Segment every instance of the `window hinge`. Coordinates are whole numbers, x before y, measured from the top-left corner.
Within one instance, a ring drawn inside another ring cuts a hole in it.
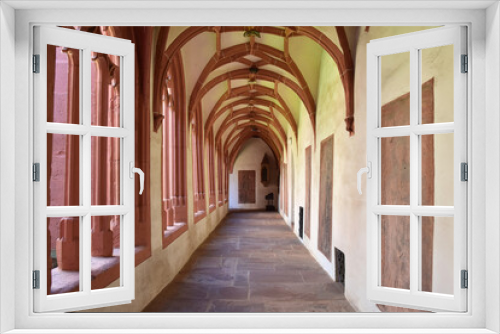
[[[462,56],[461,54],[461,73],[468,73],[468,55],[463,54]]]
[[[461,270],[461,288],[463,289],[467,289],[468,287],[468,271],[466,270]]]
[[[39,182],[40,180],[40,164],[38,163],[34,163],[33,166],[33,171],[32,180],[35,182]]]
[[[40,55],[38,54],[34,54],[33,57],[33,73],[40,73]]]
[[[461,181],[468,181],[468,164],[466,163],[461,163]]]
[[[34,270],[33,273],[33,286],[32,284],[33,289],[40,289],[40,271],[38,270]]]

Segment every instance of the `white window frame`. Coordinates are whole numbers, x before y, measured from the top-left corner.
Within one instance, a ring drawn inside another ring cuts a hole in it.
[[[0,284],[2,299],[0,306],[2,330],[18,329],[14,333],[34,333],[36,329],[49,328],[52,334],[58,329],[65,333],[78,331],[70,329],[92,329],[87,332],[98,333],[113,329],[127,329],[128,333],[143,333],[146,328],[164,330],[159,332],[175,332],[175,328],[187,328],[199,333],[211,328],[213,332],[236,332],[238,328],[253,328],[255,332],[284,332],[288,329],[302,328],[301,332],[336,332],[335,328],[358,328],[360,332],[388,332],[387,328],[397,328],[393,333],[416,332],[407,328],[419,328],[421,332],[456,332],[460,327],[468,333],[490,333],[499,331],[499,255],[500,231],[497,223],[500,219],[500,176],[498,172],[500,157],[499,114],[500,68],[500,21],[497,1],[483,2],[451,2],[441,1],[414,3],[398,1],[398,9],[390,9],[396,3],[338,1],[327,4],[323,2],[293,2],[271,1],[259,2],[259,10],[251,3],[224,3],[224,10],[217,9],[222,5],[214,1],[203,3],[204,8],[195,7],[201,4],[170,2],[161,3],[105,2],[24,2],[8,1],[1,4],[0,39],[2,46],[0,55],[2,74],[9,73],[9,79],[2,75],[0,89],[2,111],[0,129],[5,131],[7,126],[15,126],[15,148],[7,135],[14,131],[0,132],[1,182],[1,245],[0,262],[2,273]],[[469,25],[469,56],[471,60],[469,82],[469,144],[470,160],[469,203],[470,239],[468,243],[470,277],[468,293],[469,308],[467,313],[407,314],[245,314],[221,314],[217,315],[195,314],[33,314],[30,284],[32,263],[28,261],[32,215],[32,201],[27,199],[33,190],[30,178],[32,147],[32,108],[27,97],[32,95],[30,68],[33,24],[110,25],[278,25],[291,23],[298,25],[403,25],[408,26],[454,24]],[[15,212],[6,210],[6,198],[13,191],[5,189],[4,184],[14,186],[5,173],[15,169]],[[120,9],[107,10],[95,9],[101,7],[133,6],[154,9],[146,10]],[[9,85],[13,76],[15,79],[15,98],[7,94],[14,91]],[[33,8],[58,8],[69,5],[67,10],[42,10]],[[4,221],[5,217],[15,218],[15,227]],[[6,114],[4,107],[15,108],[15,113]],[[10,6],[29,8],[14,12]],[[135,330],[140,322],[144,324],[142,329]],[[10,35],[15,26],[15,39]],[[16,249],[14,258],[10,249]],[[485,170],[489,173],[486,183]],[[10,67],[15,65],[15,73]],[[15,245],[11,240],[15,235]]]
[[[467,270],[466,254],[467,192],[468,182],[460,181],[461,163],[467,163],[467,135],[466,126],[467,104],[467,73],[461,73],[461,55],[467,54],[466,45],[466,29],[463,25],[437,28],[370,41],[367,47],[367,159],[372,177],[367,180],[367,289],[368,299],[376,303],[418,308],[434,311],[445,310],[462,312],[467,309],[467,291],[461,287],[461,270]],[[419,219],[425,216],[454,217],[453,230],[453,281],[452,294],[442,294],[421,291],[422,268],[420,262],[422,247],[420,240]],[[446,45],[453,45],[453,64],[452,68],[454,80],[453,122],[445,123],[421,124],[422,77],[421,50]],[[453,188],[454,192],[454,206],[423,206],[420,202],[421,186],[421,135],[438,134],[454,134]],[[410,243],[409,248],[410,285],[408,290],[385,287],[381,286],[381,254],[380,227],[382,215],[409,216]],[[381,62],[382,56],[409,52],[410,89],[409,125],[382,127],[382,95]],[[381,138],[400,137],[408,138],[410,146],[409,156],[410,166],[410,205],[385,205],[380,202],[382,190],[381,171]]]
[[[34,214],[33,224],[34,236],[34,270],[39,270],[41,281],[39,288],[34,290],[34,309],[38,312],[63,310],[68,311],[87,309],[93,307],[130,303],[135,297],[134,278],[135,256],[134,252],[135,212],[134,176],[133,171],[135,146],[134,135],[135,130],[134,97],[135,48],[131,41],[61,28],[42,26],[35,26],[34,31],[34,52],[40,56],[39,72],[33,76],[34,84],[34,145],[33,149],[34,161],[40,164],[40,181],[33,184]],[[80,74],[77,78],[80,82],[79,102],[80,120],[78,124],[70,124],[47,122],[47,45],[63,46],[79,50],[80,56]],[[47,217],[73,217],[80,217],[79,268],[79,291],[68,293],[48,295],[46,282],[47,274],[47,234],[46,221]],[[77,135],[80,139],[80,154],[79,158],[80,202],[78,206],[47,206],[47,140],[47,133]],[[110,54],[120,57],[120,105],[120,127],[95,126],[91,124],[91,52]],[[120,286],[95,290],[91,289],[91,217],[120,215]],[[119,187],[120,205],[91,205],[91,141],[92,137],[120,138],[120,183]]]

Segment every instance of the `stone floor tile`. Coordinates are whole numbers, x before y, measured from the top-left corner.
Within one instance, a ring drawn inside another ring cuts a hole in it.
[[[197,250],[185,266],[169,285],[143,310],[147,312],[331,312],[355,312],[344,296],[344,288],[340,283],[334,282],[315,260],[277,212],[232,212]]]
[[[251,270],[249,271],[258,270],[265,270],[275,272],[275,264],[271,262],[250,262],[244,263],[246,262],[241,262],[237,264],[237,269],[238,271],[245,270]]]
[[[248,300],[249,291],[249,287],[239,287],[227,286],[225,287],[211,287],[209,290],[209,298],[213,300]]]
[[[247,271],[239,271],[241,272],[237,272],[234,281],[234,286],[249,286],[249,272]]]
[[[279,271],[271,272],[265,271],[267,272],[250,271],[250,282],[265,283],[304,283],[304,282],[300,273],[294,272],[284,273]]]

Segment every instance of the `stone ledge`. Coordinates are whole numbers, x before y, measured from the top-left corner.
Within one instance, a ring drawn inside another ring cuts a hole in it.
[[[167,230],[163,232],[163,248],[165,248],[172,243],[181,235],[186,231],[187,231],[188,227],[186,223],[182,222],[174,223],[174,225],[172,226],[167,226]]]
[[[197,211],[199,212],[195,212],[194,217],[194,223],[198,223],[201,220],[206,217],[206,211]]]
[[[216,210],[216,205],[214,204],[210,204],[209,207],[209,213],[211,213]]]
[[[119,249],[117,248],[113,250],[113,257],[91,257],[91,286],[92,290],[101,289],[106,287],[114,281],[119,278],[120,272],[119,263],[120,265]],[[52,278],[51,294],[58,294],[79,291],[79,286],[80,278],[79,271],[75,271],[61,270],[56,267],[51,270]],[[147,247],[141,246],[135,246],[136,264],[137,266],[137,257],[145,253]]]

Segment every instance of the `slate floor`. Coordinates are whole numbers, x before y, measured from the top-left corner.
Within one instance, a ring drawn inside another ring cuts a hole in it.
[[[278,213],[264,212],[232,212],[227,218],[195,252],[190,260],[173,281],[145,308],[143,312],[355,312],[344,296],[342,285],[332,280],[313,258],[285,223]]]

